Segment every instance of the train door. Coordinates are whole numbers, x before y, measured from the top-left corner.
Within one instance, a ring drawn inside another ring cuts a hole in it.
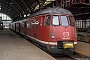
[[[37,38],[41,39],[41,30],[40,32],[41,28],[39,25],[39,21],[40,23],[41,18],[37,18],[39,19],[36,19],[34,23],[35,23],[35,27],[34,30],[35,28],[34,37]]]
[[[15,33],[16,31],[16,22],[15,24]]]
[[[18,31],[18,23],[14,23],[16,24],[16,29],[15,27],[17,33]]]
[[[24,25],[24,33],[26,36],[27,32],[26,34],[27,30],[27,25],[25,20]]]
[[[43,37],[44,25],[45,16],[42,16],[41,21],[41,25],[40,23],[41,30],[40,28],[41,32],[41,40],[43,40],[44,36]]]
[[[3,22],[0,22],[0,30],[3,30]]]
[[[19,25],[18,27],[19,31],[19,35],[20,33],[20,23],[18,23]]]
[[[50,21],[51,19],[51,15],[48,15],[42,18],[44,19],[43,23],[42,32],[43,36],[42,34],[43,38],[43,40],[47,42],[51,41],[50,40],[50,29],[51,21]]]

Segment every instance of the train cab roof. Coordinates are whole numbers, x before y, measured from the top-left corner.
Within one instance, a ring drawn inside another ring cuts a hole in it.
[[[67,10],[62,8],[57,7],[55,8],[48,8],[40,11],[31,15],[30,17],[38,15],[49,14],[68,14],[72,15],[72,13],[71,12]]]

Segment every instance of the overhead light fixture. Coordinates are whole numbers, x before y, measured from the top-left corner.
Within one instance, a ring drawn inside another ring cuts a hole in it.
[[[43,6],[45,6],[55,1],[56,0],[46,0],[46,1]]]
[[[38,9],[39,9],[39,5],[37,5],[34,10],[34,11]]]
[[[24,14],[24,17],[26,17],[26,14]]]
[[[30,16],[30,14],[27,14],[27,16]]]

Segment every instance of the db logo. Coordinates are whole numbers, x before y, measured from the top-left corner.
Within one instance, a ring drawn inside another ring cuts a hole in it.
[[[64,32],[63,35],[65,38],[69,37],[69,32]]]

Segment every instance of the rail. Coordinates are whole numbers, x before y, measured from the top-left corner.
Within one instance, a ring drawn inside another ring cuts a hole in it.
[[[90,60],[90,57],[88,57],[86,56],[75,52],[73,55],[58,55],[52,56],[57,60]]]

